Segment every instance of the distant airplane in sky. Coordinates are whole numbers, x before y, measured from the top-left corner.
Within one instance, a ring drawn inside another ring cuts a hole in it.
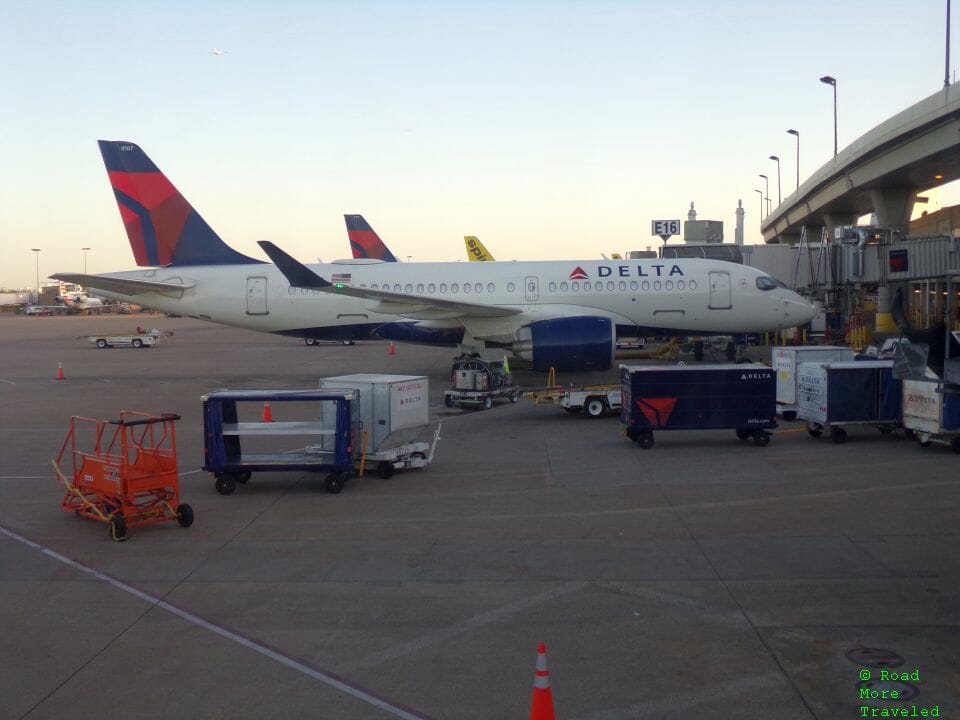
[[[100,275],[57,273],[51,277],[97,289],[101,295],[163,311],[261,331],[306,338],[343,340],[371,338],[458,346],[462,352],[498,347],[532,363],[535,370],[603,370],[613,366],[617,336],[736,334],[771,331],[807,324],[816,313],[812,305],[771,277],[751,267],[706,259],[575,260],[462,263],[442,262],[402,263],[360,258],[306,267],[271,243],[259,243],[276,266],[238,253],[221,239],[138,146],[125,141],[100,141],[100,148],[136,261],[153,268]]]
[[[210,54],[217,56],[221,56],[225,55],[227,51],[218,49],[213,49]]]

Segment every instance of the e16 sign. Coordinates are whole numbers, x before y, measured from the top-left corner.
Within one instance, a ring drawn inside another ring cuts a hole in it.
[[[667,237],[674,235],[680,234],[680,220],[652,220],[652,235],[658,235],[665,239]]]

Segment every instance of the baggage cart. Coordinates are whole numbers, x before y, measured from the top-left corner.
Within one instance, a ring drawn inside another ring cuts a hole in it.
[[[837,346],[785,346],[772,348],[771,363],[776,373],[776,392],[777,412],[786,420],[796,420],[798,407],[797,400],[798,369],[803,362],[829,362],[854,360],[855,352],[852,348]]]
[[[353,466],[353,448],[358,445],[355,393],[352,389],[324,389],[320,390],[218,390],[202,397],[204,428],[204,470],[214,474],[216,492],[225,495],[232,494],[238,485],[249,481],[254,471],[294,471],[327,472],[324,486],[329,493],[340,493]],[[273,407],[285,419],[273,421]]]
[[[731,365],[675,366],[669,367],[621,365],[621,417],[624,435],[646,450],[654,445],[654,430],[733,429],[740,440],[752,439],[756,446],[766,446],[770,440],[769,429],[776,428],[775,374],[772,368],[757,364],[737,364]]]
[[[960,453],[960,390],[957,386],[934,379],[906,379],[902,381],[903,387],[903,426],[912,432],[920,445],[925,447],[935,443],[949,445],[955,453]]]
[[[77,416],[71,417],[69,430],[53,465],[59,480],[68,488],[61,504],[64,509],[108,524],[111,538],[117,541],[127,540],[128,528],[175,519],[184,528],[193,523],[193,509],[180,501],[174,422],[181,418],[174,414],[153,415],[134,411],[122,411],[118,421],[101,421]]]
[[[397,471],[424,468],[431,462],[439,435],[439,426],[431,443],[413,441],[429,421],[429,386],[427,376],[361,373],[320,379],[320,388],[349,388],[357,392],[358,418],[364,439],[354,460],[361,462],[359,473],[363,474],[367,466],[374,467],[379,477],[388,479]]]
[[[524,398],[531,399],[537,404],[556,404],[568,413],[574,415],[581,414],[589,418],[598,418],[609,412],[620,412],[622,391],[620,385],[589,385],[591,386],[551,387],[540,390],[534,390],[522,393]]]
[[[864,360],[863,361],[802,363],[797,371],[798,417],[806,421],[808,433],[813,437],[820,437],[827,429],[833,442],[842,443],[847,440],[847,426],[875,426],[886,435],[901,426],[901,381],[892,376],[893,360]]]
[[[521,396],[519,388],[512,384],[512,374],[506,359],[484,360],[477,356],[463,356],[455,360],[452,370],[453,388],[444,391],[444,401],[446,406],[474,407],[485,410],[491,408],[494,399],[506,399],[513,403],[517,403]]]

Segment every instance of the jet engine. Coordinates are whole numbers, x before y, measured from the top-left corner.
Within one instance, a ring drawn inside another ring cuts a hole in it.
[[[516,333],[516,338],[512,348],[514,355],[531,362],[535,371],[546,372],[552,367],[560,371],[605,370],[613,366],[616,343],[615,326],[609,318],[593,316],[579,316],[539,321],[521,327]]]

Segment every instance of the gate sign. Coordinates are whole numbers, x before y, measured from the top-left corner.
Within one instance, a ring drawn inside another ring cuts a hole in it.
[[[652,235],[659,235],[665,241],[670,236],[680,234],[681,225],[679,220],[652,220]]]

